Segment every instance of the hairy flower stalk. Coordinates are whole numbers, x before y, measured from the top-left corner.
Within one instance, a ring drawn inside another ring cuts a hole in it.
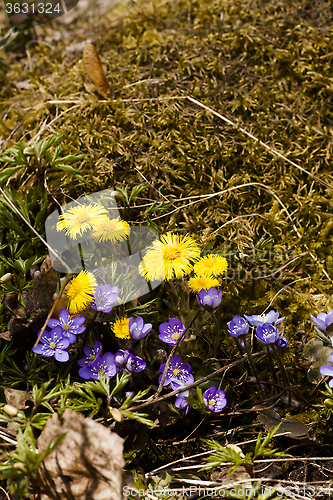
[[[259,390],[263,393],[264,397],[267,398],[267,395],[265,389],[262,384],[260,380],[259,376],[254,359],[253,360],[252,354],[249,348],[247,340],[244,335],[244,340],[243,340],[246,353],[247,354],[250,367],[252,373],[256,379]]]
[[[291,386],[290,385],[289,378],[282,359],[279,349],[277,348],[275,344],[272,344],[272,348],[277,358],[280,368],[283,381],[285,388],[289,388]],[[288,392],[288,405],[292,404],[291,403],[291,390],[289,389]]]
[[[269,345],[266,345],[266,350],[269,363],[271,371],[273,382],[276,385],[274,386],[273,387],[274,393],[276,393],[276,387],[278,384],[277,376],[273,361],[271,353],[271,349]]]

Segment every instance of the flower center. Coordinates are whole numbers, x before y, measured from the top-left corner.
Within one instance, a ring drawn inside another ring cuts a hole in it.
[[[91,215],[87,213],[80,213],[82,214],[78,214],[77,218],[77,222],[81,224],[84,223],[88,222],[91,218]]]
[[[71,327],[67,324],[63,324],[62,327],[62,328],[64,331],[68,331],[70,328]]]
[[[174,368],[173,371],[173,375],[178,376],[180,372],[180,370],[178,368]]]
[[[101,293],[99,293],[97,297],[95,299],[97,305],[99,306],[103,306],[105,301],[105,298],[103,294]]]
[[[90,361],[94,361],[96,359],[96,355],[95,354],[91,354],[89,357],[89,358]]]
[[[211,406],[215,406],[216,402],[216,400],[214,399],[209,399],[208,401],[208,405]]]
[[[178,259],[181,254],[181,253],[180,249],[174,248],[168,248],[170,249],[165,249],[164,254],[164,256],[163,254],[165,260],[169,260],[170,261]]]
[[[50,342],[49,347],[50,349],[55,350],[56,348],[56,343],[54,342]]]
[[[102,368],[98,370],[98,376],[101,376],[105,374],[105,370]]]
[[[172,339],[174,340],[178,340],[180,336],[181,335],[177,332],[174,332],[172,335]]]

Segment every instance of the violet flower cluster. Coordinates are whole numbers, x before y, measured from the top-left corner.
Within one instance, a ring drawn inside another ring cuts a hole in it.
[[[255,335],[258,340],[265,345],[274,344],[280,349],[285,349],[288,345],[288,340],[284,337],[279,335],[279,331],[276,325],[280,324],[286,317],[279,318],[279,313],[272,310],[265,315],[251,315],[253,316],[244,315],[244,318],[236,315],[228,324],[228,332],[231,336],[236,337],[247,334],[250,326],[256,327],[256,331]]]
[[[132,349],[126,350],[118,350],[115,354],[108,352],[102,356],[102,346],[100,341],[95,342],[94,350],[88,347],[84,347],[84,352],[86,357],[79,360],[78,363],[81,367],[78,372],[81,377],[85,379],[91,379],[98,380],[99,376],[104,375],[111,378],[121,369],[126,369],[130,372],[140,372],[146,368],[146,364],[140,357],[136,356]]]
[[[76,341],[76,335],[85,332],[86,327],[82,326],[85,321],[85,316],[75,316],[71,318],[69,312],[64,308],[62,308],[59,313],[59,318],[58,320],[51,318],[46,325],[51,328],[51,331],[45,330],[38,345],[33,347],[32,351],[45,357],[54,357],[57,361],[64,362],[68,361],[69,355],[66,350],[68,346]],[[40,331],[38,333],[39,336]]]

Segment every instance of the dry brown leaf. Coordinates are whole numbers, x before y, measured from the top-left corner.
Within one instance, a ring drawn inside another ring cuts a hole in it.
[[[92,43],[88,42],[85,42],[83,53],[83,63],[84,69],[87,74],[93,82],[95,86],[101,89],[105,94],[111,98],[113,98],[113,92],[104,72],[100,59],[98,52]]]
[[[32,401],[32,396],[26,391],[19,390],[5,387],[4,390],[5,397],[8,404],[16,408],[17,409],[25,409],[29,407],[25,404],[26,402],[27,401]]]
[[[41,485],[42,500],[122,500],[122,476],[124,463],[123,454],[123,439],[99,423],[67,409],[64,413],[62,425],[56,413],[47,422],[45,428],[37,440],[38,448],[41,452],[45,450],[50,442],[66,432],[65,437],[57,448],[51,454],[47,456],[39,470]]]

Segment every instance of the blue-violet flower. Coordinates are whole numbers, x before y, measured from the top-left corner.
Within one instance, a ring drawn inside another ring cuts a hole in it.
[[[175,390],[181,385],[185,385],[190,384],[194,382],[194,377],[190,372],[192,368],[189,364],[182,362],[182,358],[179,356],[173,356],[171,359],[169,367],[168,366],[166,377],[163,385],[166,386],[170,384],[172,389]],[[159,378],[159,382],[161,381],[166,362],[160,366],[159,372],[160,370],[161,374]]]
[[[286,317],[279,318],[279,312],[274,312],[276,311],[272,310],[270,312],[265,315],[255,315],[249,316],[244,314],[244,316],[249,323],[254,326],[261,326],[266,323],[269,323],[277,325],[282,322],[285,318]]]
[[[281,336],[277,339],[276,344],[276,345],[280,350],[285,349],[287,348],[289,343],[288,339],[283,336]]]
[[[320,368],[320,373],[323,375],[333,377],[333,371],[333,366],[329,365],[322,365]],[[331,389],[333,386],[333,378],[329,381],[329,383],[328,384]],[[333,362],[333,353],[330,353],[330,360],[332,364]]]
[[[317,318],[310,314],[312,322],[313,322],[316,327],[323,331],[328,331],[331,333],[333,329],[333,327],[329,327],[333,322],[333,310],[328,313],[327,314],[323,313],[318,314]]]
[[[63,332],[63,336],[69,339],[70,344],[76,342],[76,335],[82,333],[86,330],[86,327],[82,326],[85,321],[85,316],[77,316],[71,317],[68,311],[64,308],[62,308],[59,313],[59,320],[52,318],[48,321],[47,325],[52,328],[59,326],[61,327]]]
[[[96,341],[93,349],[85,346],[83,350],[86,355],[86,357],[79,360],[78,359],[78,363],[81,367],[78,373],[82,378],[87,379],[91,379],[91,366],[94,361],[102,356],[102,345],[100,341]]]
[[[146,364],[144,360],[143,360],[139,357],[132,354],[131,353],[128,357],[126,364],[127,369],[131,372],[138,372],[142,371],[146,368]]]
[[[175,345],[178,341],[182,335],[185,330],[185,327],[178,318],[171,318],[168,323],[162,323],[159,327],[160,334],[159,335],[160,340],[165,343],[169,345]]]
[[[231,336],[236,337],[247,334],[249,330],[249,325],[244,318],[243,318],[239,316],[235,316],[228,324],[228,332]]]
[[[261,326],[257,326],[255,335],[258,340],[264,344],[268,344],[276,342],[279,336],[279,332],[278,329],[271,324],[269,323],[265,323]]]
[[[68,353],[65,349],[70,345],[69,338],[63,337],[63,332],[61,327],[57,326],[49,332],[45,331],[42,336],[38,345],[33,347],[32,351],[43,356],[48,357],[54,356],[57,361],[64,362],[68,361],[69,357]]]
[[[106,376],[112,378],[116,373],[118,369],[116,365],[114,360],[115,356],[112,353],[108,352],[101,358],[96,358],[94,362],[92,363],[91,368],[91,376],[94,380],[98,380],[100,376]]]
[[[129,320],[128,326],[131,336],[134,340],[139,340],[144,337],[150,332],[152,328],[152,324],[150,323],[144,324],[143,317],[139,317],[135,320],[135,322],[133,317],[132,316]]]
[[[208,306],[215,308],[219,306],[221,302],[222,298],[222,291],[218,291],[215,287],[210,287],[207,291],[204,289],[200,290],[199,294],[195,296],[199,302],[203,307]]]
[[[226,405],[227,401],[225,397],[225,394],[223,390],[218,390],[213,386],[206,390],[203,396],[204,400],[204,403],[209,410],[216,413],[221,412]]]
[[[107,313],[111,312],[112,306],[116,301],[119,294],[119,290],[118,286],[111,287],[111,285],[107,284],[105,285],[99,285],[94,289],[93,296],[93,300],[90,306],[94,309],[102,312]]]

